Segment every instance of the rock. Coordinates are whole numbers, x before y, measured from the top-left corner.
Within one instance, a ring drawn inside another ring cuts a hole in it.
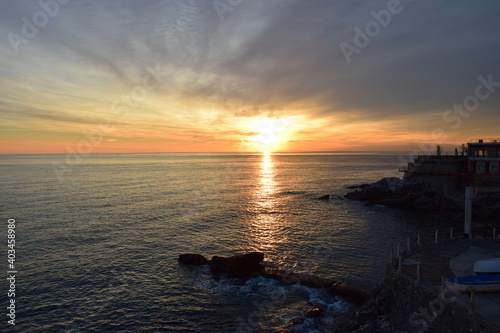
[[[188,265],[203,265],[208,263],[208,260],[203,256],[199,254],[180,254],[178,260],[181,264]]]
[[[265,267],[263,271],[260,274],[261,276],[277,280],[286,284],[298,284],[313,288],[327,288],[337,282],[333,280],[308,274],[300,273],[296,273],[291,271],[273,268],[269,267]]]
[[[414,201],[414,206],[419,209],[424,210],[429,210],[433,208],[434,201],[430,198],[427,196],[422,196],[420,197]]]
[[[398,178],[393,177],[391,178],[385,178],[364,188],[359,189],[353,192],[348,193],[343,197],[353,200],[363,201],[370,205],[377,204],[400,209],[416,210],[427,213],[439,213],[447,217],[451,217],[455,213],[463,212],[463,198],[455,193],[448,194],[437,189],[422,181],[414,179],[406,179],[402,180]],[[482,211],[490,216],[492,215],[489,210],[473,207],[478,211]]]
[[[423,191],[425,189],[425,185],[422,183],[417,181],[409,180],[405,180],[400,183],[401,185],[398,189],[398,191],[409,193],[415,193]]]
[[[397,208],[411,208],[413,200],[409,199],[409,197],[407,196],[399,196],[401,197],[389,198],[382,198],[375,203],[378,204],[390,207]]]
[[[321,308],[315,307],[310,309],[305,313],[305,317],[310,318],[315,318],[322,317],[325,315],[324,312]]]
[[[350,285],[338,282],[330,286],[327,290],[328,293],[339,296],[353,303],[360,305],[364,304],[368,300],[370,293],[363,288],[358,286]]]
[[[398,196],[396,191],[403,186],[403,181],[394,177],[389,178],[384,178],[376,183],[372,184],[367,187],[362,188],[353,192],[347,193],[345,197],[349,199],[355,200],[366,201],[372,203],[378,203],[382,199],[387,199],[394,198]]]
[[[304,323],[305,319],[301,317],[296,317],[298,318],[293,318],[289,323],[290,326],[297,325],[302,325]]]
[[[371,186],[373,187],[366,188],[362,193],[360,200],[365,201],[374,202],[374,203],[381,199],[382,198],[391,197],[393,193],[387,188],[382,187],[378,186]]]
[[[260,252],[253,252],[245,254],[228,257],[224,257],[214,256],[210,262],[209,262],[212,272],[217,273],[225,273],[233,277],[247,277],[258,274],[262,271],[263,267],[259,264],[264,258],[264,254]]]
[[[320,200],[329,200],[330,196],[331,195],[325,195],[318,198]]]
[[[356,188],[362,189],[366,188],[370,186],[370,184],[361,184],[359,185],[354,185],[348,186],[345,188],[350,189],[358,189]]]

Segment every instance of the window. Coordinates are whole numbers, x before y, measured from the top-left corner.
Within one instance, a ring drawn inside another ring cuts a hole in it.
[[[498,156],[497,155],[497,147],[489,147],[485,149],[485,156],[494,157]]]
[[[477,169],[477,174],[484,174],[485,170],[485,165],[481,163],[479,164],[477,164],[476,171]]]

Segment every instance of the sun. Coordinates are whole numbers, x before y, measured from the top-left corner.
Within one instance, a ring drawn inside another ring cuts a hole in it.
[[[250,137],[249,140],[252,144],[253,148],[252,150],[261,152],[264,154],[269,154],[273,151],[281,149],[286,142],[287,127],[291,122],[285,118],[278,119],[274,118],[259,118],[261,119],[254,120],[251,126],[251,129],[256,135]]]

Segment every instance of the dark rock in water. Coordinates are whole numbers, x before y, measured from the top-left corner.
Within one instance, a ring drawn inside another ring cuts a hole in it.
[[[199,254],[180,254],[178,260],[179,262],[185,265],[203,265],[208,263],[208,260],[203,256]]]
[[[269,267],[265,267],[265,268],[260,274],[261,276],[277,280],[286,284],[300,284],[308,287],[315,288],[326,288],[330,286],[336,282],[336,281],[308,274],[301,273],[297,273],[287,270],[278,269]]]
[[[293,318],[289,323],[290,326],[297,325],[302,325],[304,323],[305,319],[301,317],[295,317],[297,318]]]
[[[362,189],[366,188],[370,186],[370,184],[361,184],[359,185],[353,185],[345,187],[348,189]]]
[[[356,191],[352,192],[346,194],[346,198],[354,200],[367,201],[373,203],[378,203],[377,201],[384,198],[391,198],[396,197],[395,193],[398,188],[401,187],[401,180],[397,178],[394,177],[390,178],[385,178],[375,183]]]
[[[415,200],[414,202],[414,206],[420,210],[425,211],[432,211],[437,208],[436,207],[434,200],[430,198],[427,196],[422,196]]]
[[[352,285],[346,284],[338,282],[330,286],[327,290],[328,293],[339,296],[350,302],[360,305],[364,304],[368,299],[370,295],[369,291],[364,290],[364,288]]]
[[[212,272],[217,273],[225,273],[233,277],[246,277],[250,276],[255,275],[261,272],[264,267],[259,264],[264,258],[264,254],[260,252],[251,252],[251,253],[229,257],[224,257],[214,256],[210,262],[209,262]]]
[[[310,309],[305,313],[305,317],[310,318],[315,318],[322,317],[325,315],[324,312],[321,308],[315,307]]]
[[[424,183],[417,180],[407,179],[401,179],[392,177],[383,179],[366,187],[358,189],[345,195],[345,198],[353,200],[363,201],[370,205],[377,204],[395,208],[417,210],[423,212],[430,213],[438,212],[446,216],[449,216],[454,213],[463,211],[463,199],[454,195],[449,195],[438,191],[434,188]]]
[[[329,200],[330,199],[330,195],[325,195],[318,198],[320,200]]]
[[[433,202],[433,200],[429,197],[424,195],[415,200],[414,203],[417,206],[426,205]]]

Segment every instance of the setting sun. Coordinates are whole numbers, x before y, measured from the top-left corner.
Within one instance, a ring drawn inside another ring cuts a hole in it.
[[[291,121],[285,118],[278,119],[274,118],[260,118],[262,119],[257,119],[252,122],[249,129],[253,132],[257,134],[248,138],[249,142],[251,142],[252,150],[262,152],[265,154],[269,154],[270,152],[282,149],[287,140],[287,136],[292,132],[290,127]]]

